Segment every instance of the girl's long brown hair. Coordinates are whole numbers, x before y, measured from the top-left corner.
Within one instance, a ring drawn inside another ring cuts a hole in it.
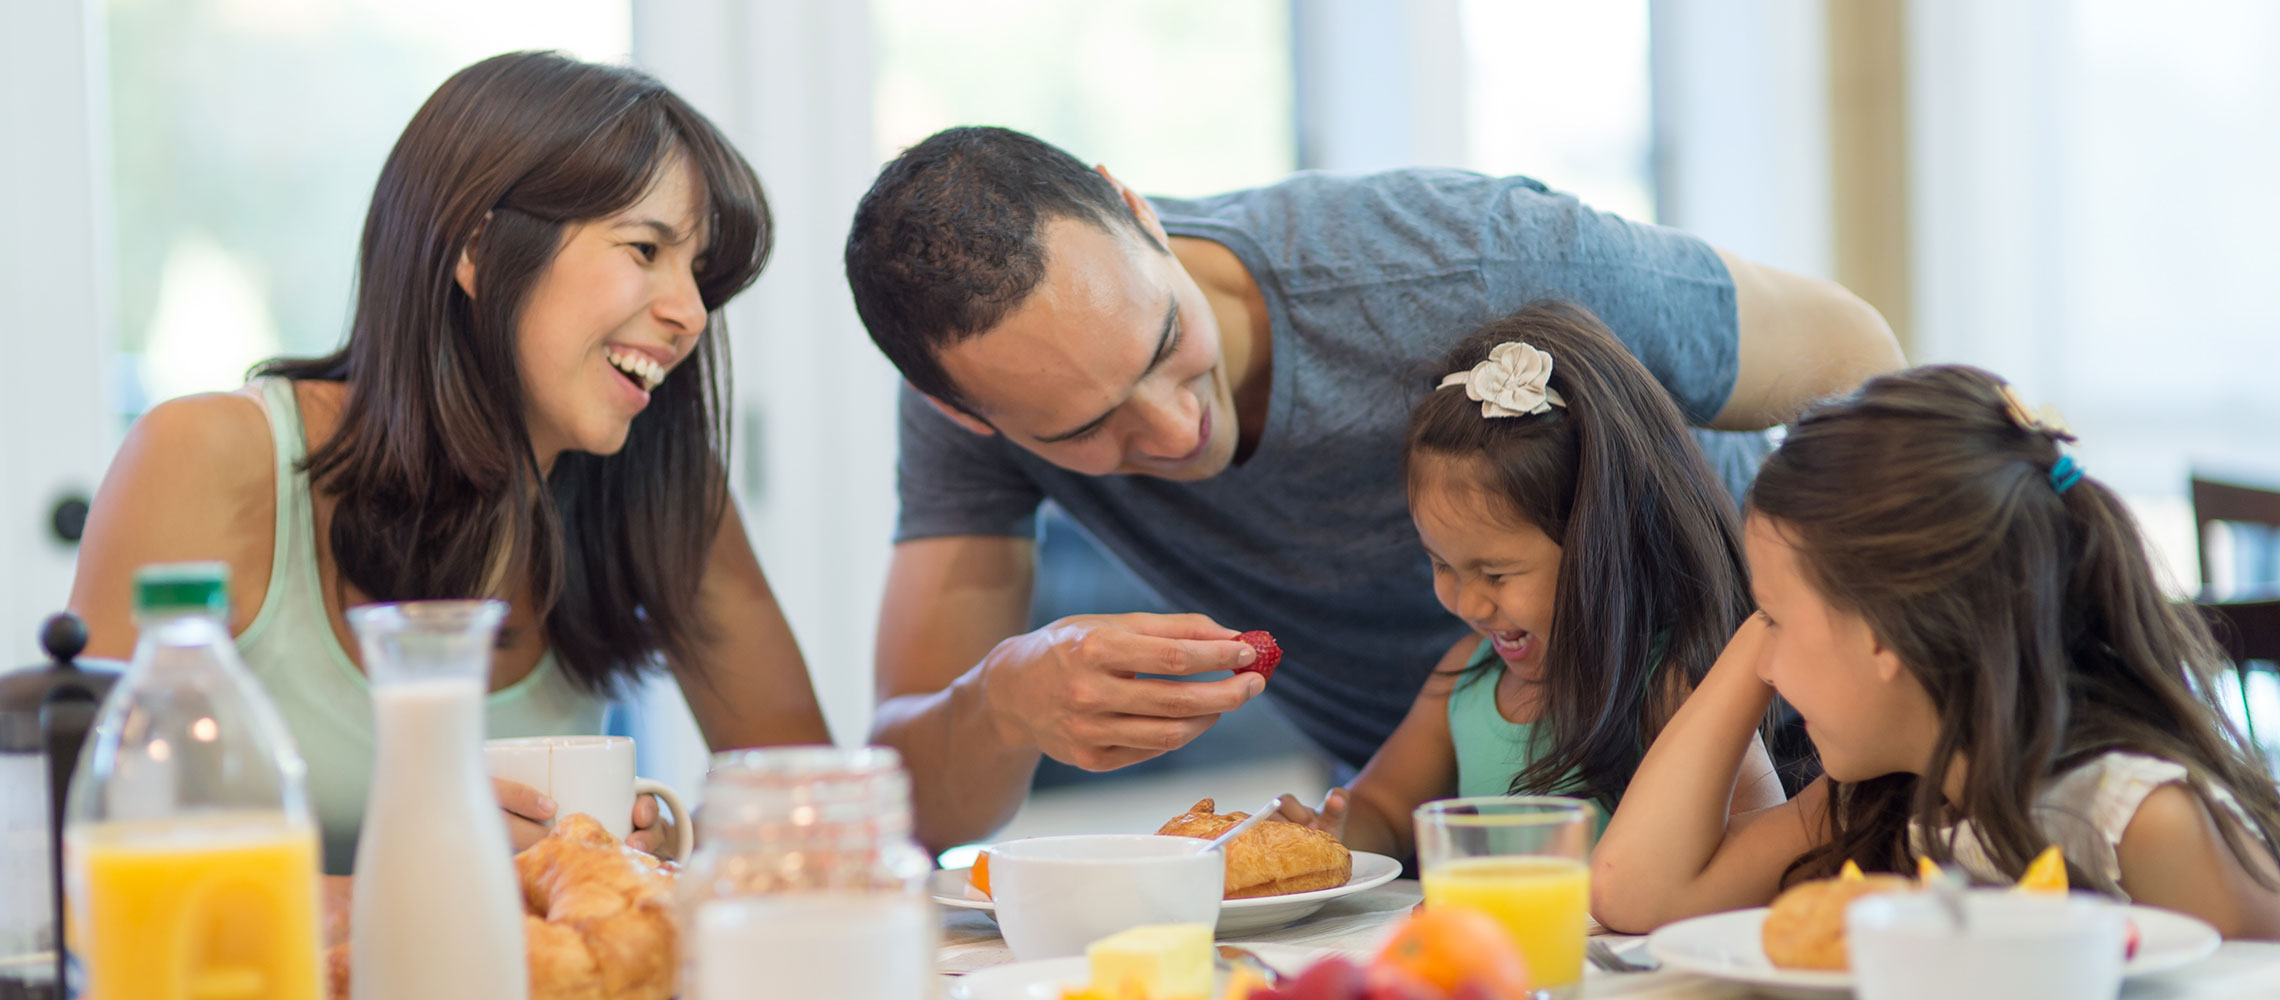
[[[1846,860],[1884,870],[1910,871],[1910,822],[1932,831],[1968,819],[1997,868],[2015,879],[2047,843],[2029,810],[2047,781],[2108,751],[2127,751],[2177,762],[2241,863],[2261,881],[2269,878],[2251,851],[2280,848],[2280,796],[2254,750],[2211,699],[2223,661],[2203,621],[2162,594],[2133,520],[2115,494],[2087,475],[2060,493],[2051,478],[2065,435],[2024,426],[2009,415],[2003,381],[1984,370],[1936,365],[1884,376],[1802,418],[1761,470],[1748,502],[1795,546],[1810,583],[1835,606],[1860,615],[1924,687],[1940,711],[1940,734],[1922,775],[1945,775],[1960,755],[1966,770],[1962,802],[1950,807],[1938,782],[1903,773],[1833,788],[1829,838],[1790,868],[1790,878],[1830,875]],[[1929,836],[1925,851],[1937,861],[1953,857],[1949,839]],[[2245,823],[2212,795],[2218,787],[2229,791],[2248,817]]]
[[[355,308],[347,343],[331,356],[268,361],[257,374],[348,383],[348,400],[338,432],[306,461],[313,486],[337,501],[328,535],[343,579],[378,600],[487,596],[508,567],[528,574],[549,645],[570,677],[589,690],[604,692],[663,656],[691,670],[705,632],[696,594],[726,502],[726,354],[718,309],[757,277],[770,245],[770,215],[754,172],[710,122],[655,80],[635,70],[583,63],[549,53],[513,53],[476,62],[448,79],[413,117],[382,167],[363,232]],[[515,353],[518,323],[531,289],[558,253],[568,226],[621,211],[640,199],[677,154],[699,175],[712,238],[695,277],[710,319],[691,356],[660,384],[617,455],[562,454],[540,488]],[[483,293],[473,300],[454,281],[455,264],[472,241]]]
[[[1479,460],[1489,479],[1476,485],[1492,500],[1487,515],[1532,525],[1562,547],[1551,625],[1543,657],[1545,696],[1536,739],[1546,751],[1513,777],[1513,794],[1555,792],[1589,798],[1612,811],[1656,733],[1707,671],[1751,608],[1735,509],[1696,445],[1676,405],[1655,378],[1586,308],[1564,302],[1538,302],[1476,331],[1443,360],[1437,374],[1471,369],[1502,342],[1523,341],[1553,356],[1550,384],[1566,403],[1543,414],[1486,419],[1461,388],[1434,389],[1413,411],[1403,467],[1414,504],[1422,455]],[[1660,640],[1660,661],[1650,656]]]

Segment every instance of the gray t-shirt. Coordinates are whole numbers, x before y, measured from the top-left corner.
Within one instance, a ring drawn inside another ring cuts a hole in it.
[[[1427,561],[1411,523],[1399,471],[1408,412],[1440,373],[1431,370],[1457,339],[1535,299],[1577,300],[1595,312],[1668,389],[1691,421],[1706,422],[1724,406],[1737,374],[1735,287],[1712,248],[1691,236],[1599,213],[1528,178],[1491,178],[1451,170],[1407,170],[1360,177],[1304,173],[1273,186],[1197,200],[1153,199],[1168,233],[1218,242],[1236,254],[1256,282],[1271,315],[1272,377],[1267,423],[1251,457],[1210,480],[1185,484],[1144,476],[1090,477],[1059,469],[999,437],[975,435],[956,426],[906,387],[900,400],[899,541],[951,535],[1031,536],[1039,503],[1050,497],[1173,606],[1204,613],[1230,628],[1270,630],[1286,653],[1267,692],[1301,732],[1349,765],[1365,763],[1399,723],[1433,664],[1468,629],[1437,604]],[[1714,466],[1739,497],[1766,449],[1763,436],[1698,433]]]

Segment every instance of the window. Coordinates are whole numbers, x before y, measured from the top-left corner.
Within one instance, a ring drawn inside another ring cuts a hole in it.
[[[2271,165],[2280,161],[2280,134],[2256,124],[2280,119],[2280,64],[2270,59],[2270,40],[2280,36],[2280,7],[2255,2],[2145,5],[2099,0],[2068,6],[2066,80],[2054,109],[2063,160],[2047,251],[2056,256],[2062,284],[2064,348],[2051,353],[2050,366],[2094,473],[2133,493],[2179,498],[2191,466],[2239,470],[2267,483],[2280,483],[2280,453],[2272,431],[2280,425],[2280,333],[2273,320],[2270,281],[2280,270],[2280,192],[2272,184]]]
[[[277,354],[316,355],[335,349],[347,331],[359,233],[379,168],[397,135],[425,97],[454,71],[482,57],[514,49],[557,48],[583,58],[621,62],[630,48],[630,0],[344,0],[319,5],[290,0],[110,0],[106,8],[112,149],[115,288],[119,325],[117,397],[129,420],[152,404],[184,393],[235,388],[250,365]]]
[[[1461,10],[1468,76],[1466,91],[1469,168],[1494,175],[1525,174],[1574,195],[1592,207],[1638,221],[1656,221],[1653,181],[1653,139],[1648,14],[1646,0],[1567,4],[1556,0],[1464,0]]]
[[[1110,170],[1145,193],[1196,196],[1278,181],[1295,166],[1288,7],[1282,0],[1158,0],[1110,4],[1065,3],[1060,0],[974,0],[953,5],[913,0],[873,0],[877,50],[876,129],[882,161],[941,128],[967,124],[1001,125],[1026,131]]]

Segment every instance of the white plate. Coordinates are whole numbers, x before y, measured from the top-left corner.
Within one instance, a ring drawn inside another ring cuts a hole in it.
[[[1358,850],[1353,853],[1353,871],[1346,885],[1295,894],[1223,901],[1216,931],[1219,935],[1250,933],[1279,927],[1312,915],[1333,899],[1374,888],[1400,876],[1401,866],[1397,859]],[[937,870],[930,876],[929,887],[934,900],[947,907],[988,912],[994,921],[994,903],[971,887],[967,868]]]
[[[1701,917],[1675,923],[1654,932],[1648,939],[1648,951],[1667,967],[1737,982],[1795,990],[1850,990],[1853,985],[1851,972],[1783,969],[1772,965],[1761,948],[1761,928],[1768,909],[1762,907]],[[2221,939],[2213,927],[2193,917],[2152,907],[2129,905],[2128,916],[2138,927],[2141,937],[2138,953],[2123,966],[2124,978],[2170,970],[2202,959],[2217,950]]]
[[[1068,957],[998,966],[969,973],[952,981],[947,990],[948,1000],[1059,1000],[1065,990],[1083,987],[1089,981],[1089,967],[1085,957]],[[1335,953],[1327,950],[1260,944],[1245,946],[1276,971],[1286,975],[1298,973],[1321,956]],[[1221,971],[1214,976],[1215,988],[1224,983],[1225,973]]]

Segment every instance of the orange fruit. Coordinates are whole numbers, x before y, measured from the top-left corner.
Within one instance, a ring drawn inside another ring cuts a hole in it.
[[[2017,884],[2017,889],[2030,892],[2047,892],[2064,893],[2070,888],[2062,852],[2058,846],[2053,845],[2048,847],[2033,860]]]
[[[985,897],[991,897],[988,870],[989,853],[985,850],[979,854],[970,869],[969,873],[970,885]]]
[[[1372,965],[1388,966],[1449,992],[1468,982],[1496,999],[1529,997],[1529,978],[1525,960],[1499,923],[1487,915],[1459,906],[1433,906],[1402,921],[1376,954]]]

